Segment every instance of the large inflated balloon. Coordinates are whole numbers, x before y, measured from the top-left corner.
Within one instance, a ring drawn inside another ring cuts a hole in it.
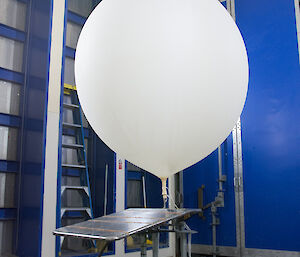
[[[220,3],[216,0],[103,0],[92,13],[86,22],[80,36],[76,52],[75,67],[76,83],[81,105],[90,124],[99,137],[113,150],[132,163],[160,177],[167,177],[199,161],[215,150],[229,134],[241,113],[246,97],[248,81],[248,66],[246,50],[240,32],[231,17]]]

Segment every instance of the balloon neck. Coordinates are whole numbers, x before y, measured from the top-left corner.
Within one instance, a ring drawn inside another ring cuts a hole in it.
[[[166,208],[167,198],[168,200],[167,189],[166,185],[167,183],[167,178],[161,177],[163,178],[160,178],[162,182],[162,195],[164,204],[164,208]]]

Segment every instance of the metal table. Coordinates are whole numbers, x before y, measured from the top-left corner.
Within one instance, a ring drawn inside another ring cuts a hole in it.
[[[201,209],[160,209],[140,208],[138,209],[126,209],[126,210],[86,221],[72,225],[67,226],[56,229],[53,233],[57,236],[69,236],[95,240],[103,240],[105,243],[100,251],[99,256],[101,256],[108,243],[125,238],[134,234],[140,234],[143,239],[141,243],[141,256],[146,256],[146,234],[151,233],[153,234],[153,256],[158,256],[159,240],[159,232],[165,231],[168,232],[175,232],[180,233],[186,238],[187,234],[191,235],[195,231],[187,230],[187,226],[184,225],[184,220],[197,213],[201,212]],[[171,229],[163,230],[159,229],[161,225],[173,227]]]

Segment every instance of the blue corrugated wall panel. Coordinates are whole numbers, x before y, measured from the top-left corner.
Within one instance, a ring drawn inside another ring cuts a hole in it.
[[[247,49],[249,58],[250,79],[248,96],[244,110],[241,117],[242,127],[243,166],[244,176],[245,230],[246,248],[253,248],[296,251],[300,251],[299,235],[300,227],[300,186],[300,114],[300,73],[294,4],[294,0],[277,0],[272,2],[265,0],[236,0],[236,13],[237,23],[243,35]],[[184,195],[185,207],[197,207],[197,190],[202,184],[206,185],[204,202],[213,200],[217,187],[217,153],[215,152],[204,160],[188,169],[184,173]],[[235,245],[235,224],[232,156],[228,160],[227,171],[228,179],[226,183],[225,202],[225,208],[220,210],[221,225],[217,227],[217,238],[219,245]],[[194,229],[198,230],[199,234],[194,236],[193,244],[211,244],[210,216],[205,222],[194,216],[189,224]],[[232,151],[232,143],[228,140],[228,152]]]
[[[248,51],[250,68],[250,80],[248,98],[241,120],[242,126],[243,159],[244,177],[245,215],[246,247],[253,248],[258,248],[300,251],[299,233],[300,229],[300,113],[300,72],[297,45],[295,13],[294,6],[294,0],[279,0],[273,1],[263,0],[237,0],[236,5],[236,11],[237,23],[243,34]]]
[[[198,189],[203,185],[205,186],[204,191],[204,205],[214,201],[217,194],[218,186],[218,152],[214,151],[213,153],[200,162],[192,166],[184,171],[183,188],[184,186],[184,208],[198,208]],[[217,244],[227,246],[236,246],[235,209],[234,198],[233,175],[233,163],[232,138],[230,135],[222,146],[222,158],[223,172],[227,177],[227,182],[224,183],[225,207],[218,209],[219,216],[221,223],[217,228]],[[211,221],[210,211],[206,210],[204,213],[206,218],[204,220],[197,216],[192,217],[189,221],[188,224],[191,228],[198,231],[198,234],[193,235],[192,242],[194,244],[212,244]]]

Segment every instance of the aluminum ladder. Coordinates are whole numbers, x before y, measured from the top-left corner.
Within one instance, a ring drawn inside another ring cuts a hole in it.
[[[93,218],[93,212],[91,194],[88,168],[86,148],[84,137],[83,117],[77,94],[76,87],[64,83],[63,113],[61,151],[61,158],[60,197],[60,226],[68,224],[67,225],[78,222],[78,219],[86,220]],[[91,240],[88,247],[94,247],[94,242]],[[64,237],[61,237],[60,244],[61,248],[64,241]]]

